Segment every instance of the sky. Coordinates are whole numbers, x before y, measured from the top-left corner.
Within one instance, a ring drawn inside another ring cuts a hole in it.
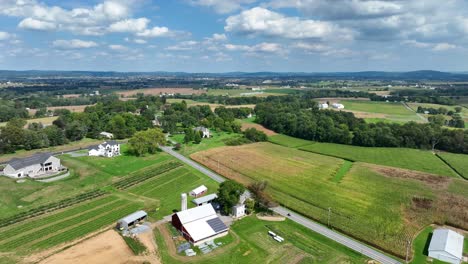
[[[233,71],[326,72],[381,70],[388,71],[435,70],[448,71],[468,71],[468,0],[268,0],[264,1],[248,0],[83,0],[0,0],[0,70],[80,70],[103,71],[146,71],[225,72]]]

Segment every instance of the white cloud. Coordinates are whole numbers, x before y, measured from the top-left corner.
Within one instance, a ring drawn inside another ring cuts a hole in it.
[[[404,44],[418,48],[427,48],[431,46],[431,44],[429,43],[422,42],[414,40],[406,40],[401,43]]]
[[[55,40],[52,44],[52,46],[61,49],[84,49],[89,48],[96,47],[99,45],[98,44],[92,41],[85,41],[77,39],[73,39],[71,40]]]
[[[51,22],[43,21],[31,18],[25,18],[27,19],[23,19],[18,25],[20,28],[24,29],[35,30],[44,31],[48,31],[56,29],[57,26],[55,24]]]
[[[263,42],[252,46],[246,45],[225,44],[224,46],[227,51],[243,51],[249,53],[270,53],[283,54],[287,53],[280,44]]]
[[[137,19],[127,19],[120,21],[114,23],[109,26],[109,31],[112,32],[123,32],[136,33],[141,32],[147,29],[147,25],[149,24],[150,20],[146,18],[139,18]]]
[[[220,34],[214,33],[210,39],[214,41],[226,41],[227,39],[226,35],[224,34]]]
[[[190,0],[190,4],[201,6],[213,8],[214,11],[218,13],[223,14],[230,13],[241,9],[243,5],[250,4],[256,2],[256,0]]]
[[[12,35],[10,33],[6,32],[0,31],[0,41],[7,40],[8,40],[12,38]]]
[[[231,16],[226,19],[226,23],[225,30],[229,32],[236,32],[241,34],[271,37],[278,37],[290,39],[307,39],[311,38],[320,39],[352,39],[353,35],[352,31],[345,28],[342,28],[332,23],[321,21],[300,19],[299,17],[287,17],[279,13],[271,11],[267,9],[259,7],[257,7],[244,11],[237,15]]]
[[[116,44],[112,44],[108,46],[111,50],[117,51],[121,52],[126,51],[129,49],[125,46]]]
[[[328,46],[321,44],[312,43],[298,42],[293,45],[294,48],[302,50],[309,52],[322,52],[329,51],[331,48]]]
[[[134,39],[134,43],[141,44],[145,44],[148,42],[146,40],[140,39]]]
[[[174,51],[184,51],[193,50],[199,43],[196,41],[186,41],[179,43],[175,45],[170,46],[164,49]]]
[[[434,51],[444,51],[453,49],[457,48],[457,46],[449,43],[439,43],[435,45],[432,49]]]
[[[139,31],[136,35],[140,37],[149,37],[147,38],[156,37],[161,37],[170,36],[171,34],[171,33],[167,27],[154,27],[150,29],[145,29],[144,31],[140,32]]]

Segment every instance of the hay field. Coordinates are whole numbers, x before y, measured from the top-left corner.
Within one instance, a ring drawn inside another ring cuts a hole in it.
[[[202,94],[206,93],[206,91],[201,89],[196,90],[192,88],[179,88],[175,87],[173,88],[152,88],[140,89],[132,90],[120,91],[116,93],[119,95],[125,97],[133,97],[140,93],[147,95],[159,95],[163,93],[188,94],[186,95],[197,94]]]
[[[247,185],[255,181],[266,180],[270,183],[267,191],[276,201],[300,213],[327,224],[328,208],[332,211],[330,222],[333,227],[359,239],[397,255],[404,256],[406,241],[424,227],[435,222],[458,225],[468,229],[468,182],[462,180],[417,172],[356,162],[348,172],[336,183],[335,176],[344,161],[339,159],[266,143],[259,143],[242,146],[217,148],[193,154],[192,158],[219,173]]]

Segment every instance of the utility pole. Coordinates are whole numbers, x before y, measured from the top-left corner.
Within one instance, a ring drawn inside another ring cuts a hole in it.
[[[409,263],[409,256],[411,244],[411,240],[409,239],[408,238],[407,243],[406,257],[405,259],[406,263]]]
[[[331,207],[328,207],[328,225],[330,228],[330,221],[331,211]]]

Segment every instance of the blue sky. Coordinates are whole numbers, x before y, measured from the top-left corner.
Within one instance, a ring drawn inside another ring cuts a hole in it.
[[[35,69],[44,70],[180,71],[197,72],[258,71],[296,71],[305,72],[378,70],[397,71],[428,69],[451,71],[468,71],[468,0],[405,0],[269,0],[265,1],[247,0],[173,0],[169,1],[143,0],[72,0],[68,1],[50,0],[0,0],[0,69],[19,70]]]

